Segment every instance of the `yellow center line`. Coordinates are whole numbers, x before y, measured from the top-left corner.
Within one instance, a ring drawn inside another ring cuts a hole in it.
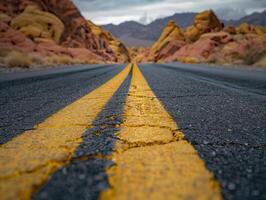
[[[105,191],[101,193],[100,199],[117,200],[144,200],[148,199],[157,200],[170,199],[201,200],[221,200],[222,198],[219,184],[215,180],[212,173],[208,171],[193,146],[183,139],[183,134],[179,131],[175,122],[167,112],[152,91],[145,79],[136,65],[134,64],[132,80],[124,111],[124,121],[117,135],[119,139],[116,145],[116,150],[111,157],[116,164],[107,170],[111,187]]]
[[[0,146],[0,200],[26,199],[30,199],[31,195],[37,189],[47,180],[49,176],[61,167],[69,162],[75,150],[82,141],[82,134],[90,127],[97,116],[129,74],[132,65],[128,65],[124,70],[107,82],[98,88],[64,108],[48,118],[43,122],[36,126],[34,130],[26,131],[5,144]]]

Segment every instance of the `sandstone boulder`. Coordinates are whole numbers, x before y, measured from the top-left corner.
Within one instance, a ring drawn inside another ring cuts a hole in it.
[[[59,45],[53,40],[45,39],[38,39],[37,41],[36,50],[34,50],[40,54],[40,55],[45,56],[55,56],[53,55],[61,56],[65,55],[70,56],[70,52],[66,48]]]
[[[178,61],[189,60],[193,60],[193,63],[197,62],[201,62],[209,57],[209,56],[214,50],[218,45],[218,43],[214,41],[209,38],[202,38],[204,39],[199,39],[199,40],[192,44],[188,44],[184,46],[174,54],[166,59],[167,62]]]
[[[209,39],[219,43],[220,44],[227,44],[227,43],[235,41],[233,36],[230,34],[226,32],[221,31],[221,32],[208,33],[201,35],[200,39],[208,38]]]
[[[1,13],[0,11],[0,21],[8,24],[12,19],[11,17],[4,13]]]
[[[98,62],[102,61],[103,62],[102,58],[99,56],[95,54],[87,49],[83,48],[68,48],[68,50],[71,56],[72,57],[76,59],[86,60],[97,61],[95,62],[99,61]]]
[[[209,57],[206,61],[209,62],[217,63],[222,64],[240,64],[251,65],[257,62],[261,55],[265,53],[266,51],[266,39],[265,37],[253,34],[246,34],[248,35],[240,36],[235,36],[234,39],[236,40],[225,45],[220,46],[218,51],[214,52]]]
[[[224,31],[228,33],[233,35],[237,34],[237,31],[235,27],[233,26],[229,26],[225,28]]]
[[[193,42],[199,39],[202,34],[210,32],[217,32],[223,29],[224,25],[220,22],[218,18],[212,10],[208,10],[198,14],[195,18],[192,26],[188,27],[185,33],[187,39]]]
[[[33,52],[36,46],[36,45],[33,41],[28,38],[23,34],[20,32],[13,29],[5,23],[4,23],[0,21],[0,48],[3,49],[12,49],[24,52],[26,53]]]
[[[76,7],[71,0],[60,0],[62,1],[54,0],[16,0],[14,1],[0,1],[0,12],[4,13],[12,18],[12,27],[17,29],[26,36],[34,41],[41,39],[52,39],[57,42],[61,46],[67,48],[84,48],[97,55],[105,61],[109,61],[113,62],[117,60],[114,52],[113,52],[105,38],[98,39],[89,26],[87,22]]]
[[[151,48],[148,60],[153,61],[157,61],[159,60],[167,57],[180,48],[185,44],[185,38],[183,32],[180,27],[176,25],[174,21],[169,21],[168,25],[166,27],[163,31],[160,37]]]
[[[162,61],[167,60],[168,57],[172,55],[184,46],[186,45],[186,42],[181,40],[176,40],[174,39],[170,41],[164,44],[166,45],[162,46],[155,59],[157,60],[155,61]]]
[[[250,25],[247,23],[242,23],[237,29],[237,33],[241,34],[245,34],[254,33],[255,31],[254,32],[254,27]]]
[[[123,63],[130,62],[130,57],[129,53],[127,49],[119,40],[112,36],[112,34],[108,32],[103,30],[101,27],[96,25],[90,21],[88,21],[88,25],[89,27],[96,36],[99,42],[103,44],[100,44],[107,47],[110,47],[112,51],[113,51],[118,62]]]
[[[266,28],[260,25],[256,25],[254,28],[256,34],[266,36]]]
[[[254,34],[236,35],[231,35],[225,32],[221,32],[217,33],[211,33],[202,35],[195,43],[186,45],[179,50],[173,55],[164,60],[169,62],[174,61],[190,61],[193,63],[197,62],[202,63],[232,64],[245,64],[250,65],[256,63],[261,56],[265,54],[266,50],[266,37],[259,35]]]
[[[147,63],[148,61],[148,57],[150,53],[150,48],[133,48],[131,51],[132,58],[131,56],[131,58],[133,62],[138,63]]]
[[[50,13],[41,11],[38,7],[32,6],[28,6],[24,11],[23,13],[14,18],[11,22],[11,27],[19,31],[25,35],[33,39],[38,38],[43,38],[52,39],[58,43],[60,42],[61,36],[64,30],[64,25],[59,18],[58,18],[54,15]]]
[[[240,34],[255,34],[259,35],[266,36],[266,28],[262,27],[264,26],[258,25],[251,25],[247,23],[243,23],[238,27],[237,28],[237,33]]]
[[[261,67],[266,67],[266,54],[264,54],[255,64],[256,66]]]

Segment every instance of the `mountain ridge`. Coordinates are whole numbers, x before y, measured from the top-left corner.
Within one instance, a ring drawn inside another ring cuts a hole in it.
[[[155,41],[159,38],[161,33],[166,25],[167,25],[168,21],[172,20],[182,28],[185,28],[189,26],[193,23],[194,17],[199,13],[193,12],[188,12],[186,13],[177,13],[173,15],[163,18],[158,19],[154,21],[149,24],[145,25],[135,21],[127,21],[122,23],[118,25],[111,24],[101,25],[104,29],[110,32],[128,46],[149,46],[150,43]],[[241,23],[246,22],[251,24],[258,25],[266,26],[266,21],[264,20],[266,17],[266,10],[260,13],[254,13],[245,16],[238,20],[222,20],[225,25],[230,25],[239,26]],[[143,44],[137,44],[130,41],[141,40]]]

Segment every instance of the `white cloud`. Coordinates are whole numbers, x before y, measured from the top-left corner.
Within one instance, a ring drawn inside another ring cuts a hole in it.
[[[111,23],[118,24],[122,22],[132,20],[140,22],[145,24],[150,22],[155,19],[159,18],[163,16],[168,16],[178,12],[199,12],[204,10],[211,9],[216,10],[221,18],[228,19],[234,19],[242,17],[246,13],[248,13],[256,11],[260,11],[266,8],[266,1],[258,0],[190,0],[186,1],[180,0],[107,0],[74,0],[74,3],[81,9],[82,13],[86,18],[91,20],[98,24],[104,24]]]
[[[242,9],[226,8],[219,8],[215,10],[215,12],[219,18],[222,18],[226,20],[237,19],[239,19],[247,14],[247,12],[246,11]]]

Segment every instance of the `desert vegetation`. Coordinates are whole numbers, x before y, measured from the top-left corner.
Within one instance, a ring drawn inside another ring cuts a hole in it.
[[[18,51],[9,49],[5,49],[4,48],[0,49],[0,65],[3,66],[10,68],[37,68],[45,66],[63,65],[84,64],[94,64],[98,63],[97,61],[88,59],[81,59],[73,58],[69,56],[65,55],[60,55],[46,56],[44,57],[40,55],[32,53],[25,53]]]

